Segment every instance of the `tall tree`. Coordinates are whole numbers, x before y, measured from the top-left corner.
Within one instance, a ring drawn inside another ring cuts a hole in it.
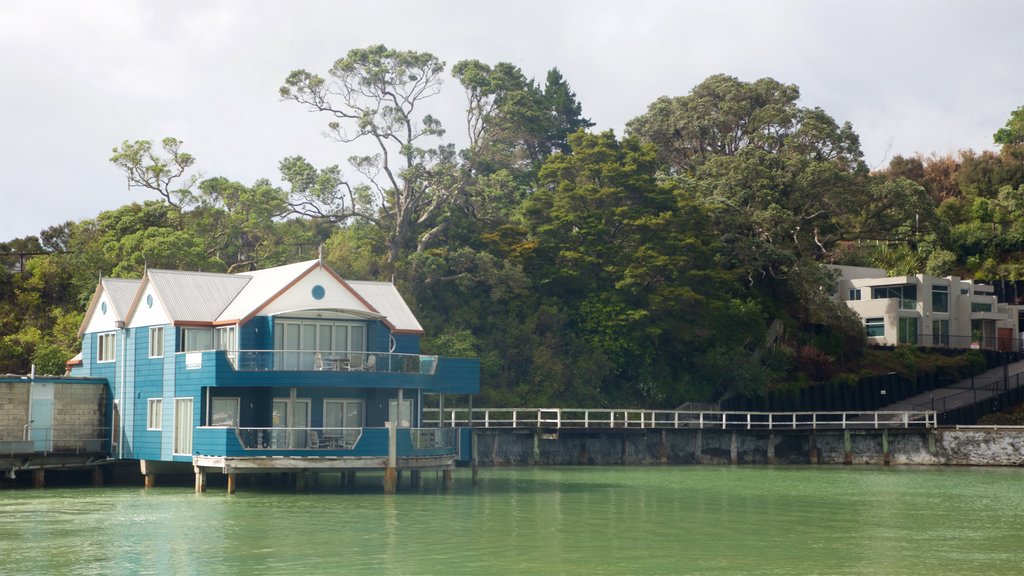
[[[156,192],[170,205],[180,211],[195,200],[192,189],[202,176],[197,173],[185,176],[195,162],[195,158],[190,154],[181,151],[182,142],[172,137],[162,139],[161,145],[166,155],[162,156],[153,150],[153,143],[148,140],[139,140],[134,142],[124,141],[121,146],[113,149],[114,154],[109,160],[120,168],[126,175],[129,188],[143,188]]]
[[[292,71],[280,89],[281,97],[332,117],[328,125],[328,136],[341,143],[369,140],[375,150],[374,154],[350,156],[349,163],[365,180],[363,184],[349,182],[335,165],[319,172],[301,157],[286,158],[281,164],[282,175],[291,185],[289,201],[295,213],[342,223],[357,218],[372,223],[378,231],[380,243],[386,247],[387,263],[391,268],[409,249],[420,249],[430,244],[446,225],[440,217],[459,190],[459,179],[455,166],[454,147],[444,144],[427,148],[420,143],[425,139],[441,137],[444,133],[441,123],[429,114],[418,116],[422,102],[440,91],[445,64],[430,53],[392,50],[380,44],[363,49],[354,49],[334,63],[325,78],[305,70]]]

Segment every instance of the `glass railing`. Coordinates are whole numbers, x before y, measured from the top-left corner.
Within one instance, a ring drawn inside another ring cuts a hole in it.
[[[439,357],[432,355],[387,353],[379,352],[345,351],[249,350],[225,351],[226,356],[236,371],[319,371],[342,372],[373,372],[434,375]]]
[[[362,435],[363,428],[301,428],[272,427],[268,428],[236,428],[239,441],[243,449],[250,450],[346,450],[354,448]]]
[[[410,429],[411,442],[415,449],[451,449],[454,445],[454,428],[419,428],[417,429]]]

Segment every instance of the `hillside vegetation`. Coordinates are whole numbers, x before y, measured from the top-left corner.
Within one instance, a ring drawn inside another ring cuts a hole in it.
[[[819,108],[800,105],[799,87],[766,78],[746,82],[723,74],[709,77],[685,95],[659,98],[626,125],[625,135],[594,131],[568,81],[554,68],[541,80],[528,78],[514,64],[461,61],[449,67],[432,55],[373,46],[349,52],[323,74],[299,69],[283,79],[281,105],[319,113],[342,158],[354,153],[348,143],[367,140],[379,154],[350,157],[346,166],[314,166],[298,155],[280,160],[275,177],[242,184],[227,177],[197,178],[200,163],[179,140],[124,141],[109,160],[139,192],[139,201],[79,222],[59,223],[33,236],[0,243],[0,372],[63,373],[64,362],[78,351],[77,329],[100,274],[136,278],[147,268],[238,272],[321,256],[345,278],[394,280],[428,331],[422,347],[429,352],[482,359],[482,404],[672,407],[686,401],[705,401],[825,380],[885,363],[865,355],[864,328],[853,313],[829,297],[833,283],[822,262],[880,266],[894,273],[958,274],[979,279],[1024,279],[1024,107],[1011,112],[1005,127],[993,126],[1000,151],[893,158],[887,168],[872,173],[864,163],[856,131]],[[461,150],[447,141],[441,119],[420,115],[416,105],[437,92],[450,74],[469,103],[464,123],[471,141]],[[768,328],[777,319],[783,326],[782,346],[763,349]]]

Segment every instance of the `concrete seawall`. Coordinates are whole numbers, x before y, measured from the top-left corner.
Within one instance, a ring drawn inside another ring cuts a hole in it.
[[[529,465],[790,464],[884,464],[1024,466],[1024,430],[922,430],[780,431],[651,429],[588,431],[562,430],[557,433],[525,430],[477,430],[476,435],[478,462],[484,466]]]

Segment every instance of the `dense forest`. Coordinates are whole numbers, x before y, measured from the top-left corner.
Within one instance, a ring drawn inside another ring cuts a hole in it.
[[[554,68],[541,80],[529,78],[514,64],[462,61],[449,68],[434,55],[375,46],[351,51],[322,75],[302,69],[287,75],[280,90],[282,105],[317,112],[347,165],[314,166],[299,155],[280,160],[277,177],[246,183],[198,176],[201,164],[178,139],[122,142],[109,160],[139,192],[139,201],[79,222],[67,222],[0,245],[0,373],[63,373],[65,361],[78,352],[77,331],[99,275],[139,278],[146,268],[240,272],[321,256],[345,278],[394,280],[426,327],[425,352],[481,358],[483,404],[670,407],[834,378],[857,367],[865,352],[864,329],[855,315],[830,297],[835,281],[821,263],[873,265],[898,273],[956,274],[977,279],[1024,279],[1024,107],[1011,111],[1005,127],[992,127],[1000,151],[892,158],[886,168],[872,172],[864,163],[856,131],[821,109],[801,106],[799,88],[766,77],[749,83],[724,74],[709,77],[685,95],[660,98],[627,124],[624,135],[594,131],[568,81]],[[467,97],[465,149],[449,143],[441,120],[419,112],[450,75]],[[783,345],[763,346],[771,326]]]

